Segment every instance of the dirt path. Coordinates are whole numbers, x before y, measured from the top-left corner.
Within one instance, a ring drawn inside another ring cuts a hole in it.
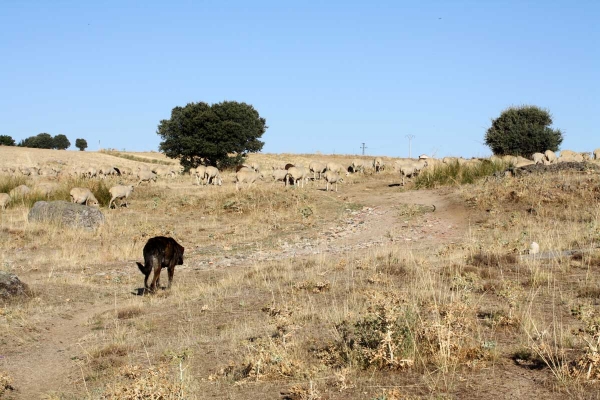
[[[55,392],[66,394],[72,393],[76,395],[82,393],[71,383],[77,380],[82,381],[75,360],[82,358],[82,349],[79,344],[82,338],[91,332],[88,323],[89,319],[112,308],[110,304],[106,303],[91,307],[79,306],[67,315],[41,323],[36,327],[40,335],[35,342],[19,349],[17,354],[5,354],[0,365],[14,378],[14,385],[18,390],[12,394],[16,399],[34,399],[47,398],[48,394]]]

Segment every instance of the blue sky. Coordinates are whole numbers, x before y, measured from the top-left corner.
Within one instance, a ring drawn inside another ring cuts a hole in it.
[[[588,152],[600,146],[597,118],[600,114],[600,2],[594,0],[564,1],[330,1],[326,2],[242,1],[34,1],[2,0],[0,7],[0,132],[18,140],[44,132],[67,135],[73,144],[78,137],[87,139],[90,151],[108,147],[131,150],[157,150],[161,138],[155,132],[160,119],[170,118],[171,108],[193,102],[242,101],[253,105],[268,122],[263,153],[289,153],[360,154],[361,143],[366,143],[368,155],[408,156],[408,135],[412,135],[412,154],[487,156],[491,152],[483,143],[486,130],[503,109],[511,105],[532,104],[551,110],[555,126],[565,133],[562,148]]]

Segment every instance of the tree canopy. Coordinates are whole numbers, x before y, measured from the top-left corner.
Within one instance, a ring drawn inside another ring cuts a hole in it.
[[[0,135],[0,145],[9,146],[15,146],[15,141],[11,136],[7,135]]]
[[[87,142],[85,139],[81,138],[77,138],[75,142],[75,146],[81,151],[84,151],[88,146]]]
[[[265,143],[259,140],[267,129],[266,122],[251,105],[234,101],[225,101],[211,105],[203,102],[190,103],[183,107],[178,106],[172,109],[170,120],[161,120],[158,126],[157,133],[162,139],[159,149],[168,157],[180,159],[181,164],[187,169],[194,167],[201,164],[212,165],[222,168],[242,161],[247,152],[259,152]]]
[[[492,126],[486,131],[485,142],[495,155],[510,155],[521,156],[529,158],[534,152],[543,152],[547,150],[557,151],[563,140],[562,132],[558,129],[551,129],[552,119],[549,111],[535,106],[521,106],[519,107],[511,107],[503,111],[499,117],[492,121]]]
[[[50,149],[54,148],[54,143],[53,138],[50,134],[46,133],[41,133],[37,135],[29,137],[20,141],[18,146],[24,147],[35,148]]]
[[[64,150],[68,148],[71,144],[67,137],[63,134],[58,134],[60,135],[56,135],[53,139],[53,148],[60,150]]]

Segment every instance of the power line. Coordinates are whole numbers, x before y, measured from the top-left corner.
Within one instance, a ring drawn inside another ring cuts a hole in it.
[[[364,157],[365,153],[365,149],[367,148],[365,144],[366,143],[362,143],[362,154]]]
[[[411,155],[411,140],[415,138],[415,137],[416,136],[408,134],[410,135],[407,135],[404,137],[408,138],[409,144],[409,154],[408,152],[409,158],[412,158]]]

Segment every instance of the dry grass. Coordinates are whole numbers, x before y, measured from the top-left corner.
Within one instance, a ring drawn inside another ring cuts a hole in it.
[[[9,354],[31,354],[53,329],[49,323],[58,318],[82,318],[79,335],[68,338],[78,345],[76,395],[91,398],[231,398],[345,399],[474,398],[481,396],[481,381],[502,389],[507,376],[526,376],[512,385],[528,389],[532,398],[598,398],[596,383],[600,378],[598,348],[599,242],[600,184],[597,175],[562,172],[557,174],[496,179],[451,189],[475,217],[459,242],[435,242],[425,250],[397,241],[363,249],[354,248],[336,253],[282,252],[299,243],[317,243],[321,231],[333,224],[344,224],[349,210],[356,209],[357,193],[396,182],[390,171],[377,175],[352,175],[339,194],[325,193],[311,183],[306,191],[261,184],[236,193],[228,172],[223,187],[194,187],[188,175],[137,188],[128,208],[112,210],[101,207],[107,221],[97,232],[80,232],[27,223],[27,205],[14,204],[0,216],[0,266],[26,278],[36,295],[28,301],[0,308],[0,337]],[[135,296],[143,281],[133,262],[140,259],[146,239],[156,235],[171,235],[186,247],[186,263],[176,271],[174,289],[151,296]],[[416,206],[394,207],[394,218],[411,221],[437,216]],[[252,155],[266,167],[280,159],[305,163],[316,155]],[[533,258],[526,254],[532,240],[540,243],[541,255]],[[350,160],[355,157],[321,156],[325,159]]]

